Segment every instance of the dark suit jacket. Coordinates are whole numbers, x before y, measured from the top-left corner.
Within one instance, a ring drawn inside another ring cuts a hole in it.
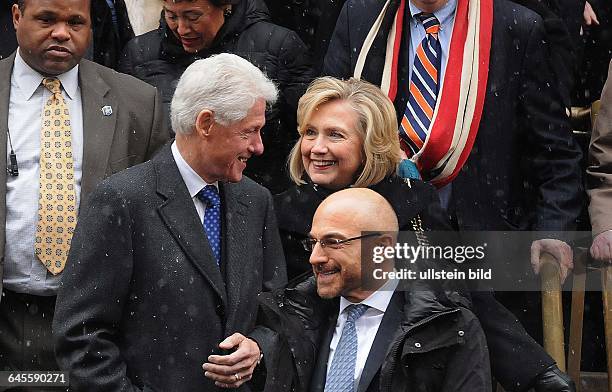
[[[83,168],[81,188],[81,210],[87,201],[87,197],[101,179],[126,168],[149,159],[153,154],[169,137],[168,131],[164,124],[159,96],[154,88],[130,76],[119,73],[86,60],[82,60],[79,65],[79,83],[81,91],[83,114]],[[0,156],[8,156],[6,152],[10,90],[10,81],[15,54],[0,62],[0,99]],[[6,172],[6,159],[0,159],[0,227],[0,290],[2,283],[2,265],[4,261]],[[101,111],[102,106],[111,105],[113,112],[111,116],[104,116]],[[19,151],[15,152],[19,159]]]
[[[93,33],[93,61],[99,64],[115,69],[117,69],[118,64],[121,53],[124,47],[130,40],[134,38],[134,33],[129,18],[126,6],[124,0],[113,0],[117,22],[117,26],[114,25],[112,18],[112,12],[106,0],[96,0],[91,2],[91,14]]]
[[[256,296],[261,290],[284,284],[286,280],[285,266],[270,193],[246,177],[238,183],[220,183],[222,210],[222,264],[219,268],[208,244],[194,205],[167,145],[152,161],[133,167],[106,180],[94,191],[87,210],[82,213],[73,240],[68,265],[58,297],[54,325],[56,353],[60,367],[69,371],[71,387],[83,392],[152,390],[173,392],[206,391],[216,390],[212,381],[204,377],[201,366],[210,354],[218,353],[218,343],[233,332],[247,333],[254,325],[257,306]]]
[[[580,161],[581,153],[573,138],[549,62],[545,57],[546,50],[542,20],[536,13],[509,1],[493,0],[493,26],[487,89],[482,118],[473,149],[462,171],[452,183],[454,205],[459,227],[464,230],[509,230],[520,229],[543,230],[564,230],[573,228],[584,198],[581,184]],[[349,0],[342,10],[325,59],[323,74],[344,78],[352,76],[358,54],[371,25],[379,13],[383,3],[376,0]],[[375,56],[363,73],[365,79],[379,86],[384,58]],[[408,56],[402,54],[398,69],[398,86],[407,86]],[[394,104],[399,118],[405,110],[407,99],[406,89],[400,88]],[[401,50],[406,54],[409,40],[409,28],[405,27]],[[383,48],[372,47],[373,54],[384,53]]]
[[[0,6],[0,36],[2,36],[2,44],[0,44],[0,59],[8,57],[12,53],[13,53],[17,45],[16,35],[12,20],[12,6],[18,2],[15,0],[10,0],[3,2]]]

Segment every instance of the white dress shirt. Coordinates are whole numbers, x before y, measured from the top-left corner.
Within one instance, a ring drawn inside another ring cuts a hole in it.
[[[176,141],[174,141],[171,146],[171,151],[180,173],[183,180],[186,185],[193,202],[196,208],[200,220],[203,224],[206,206],[197,196],[198,192],[206,186],[209,185],[214,185],[219,190],[218,182],[216,182],[209,184],[200,177],[189,165],[182,156],[176,145]]]
[[[369,353],[387,308],[398,284],[398,280],[389,280],[380,288],[359,304],[367,305],[369,308],[361,317],[356,320],[355,325],[358,342],[357,356],[356,360],[354,377],[356,386],[358,385],[363,369],[365,366]],[[348,306],[358,304],[351,302],[343,297],[340,297],[340,304],[339,313],[335,329],[330,345],[330,351],[327,364],[327,371],[329,371],[338,344],[348,315],[345,311]]]
[[[25,62],[17,51],[12,72],[9,105],[8,124],[10,135],[10,144],[7,136],[7,161],[12,146],[17,158],[19,174],[16,178],[7,174],[6,205],[5,260],[3,281],[4,287],[12,291],[44,296],[55,295],[62,274],[53,277],[35,255],[34,244],[38,212],[40,140],[42,121],[41,113],[46,102],[51,96],[51,92],[40,84],[45,77],[33,69]],[[78,65],[65,73],[56,77],[61,81],[62,93],[67,103],[70,115],[76,200],[78,208],[80,200],[83,154],[83,125],[81,93],[78,80]]]

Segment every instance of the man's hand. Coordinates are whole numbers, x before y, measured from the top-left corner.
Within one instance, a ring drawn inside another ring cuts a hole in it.
[[[596,260],[601,261],[612,262],[612,230],[608,230],[601,233],[597,235],[594,239],[590,249],[591,256]]]
[[[569,245],[562,241],[554,239],[541,239],[533,242],[531,248],[531,262],[534,272],[538,275],[541,267],[540,260],[541,253],[548,253],[555,258],[559,265],[561,283],[563,283],[567,277],[569,270],[573,269],[573,251]]]
[[[236,351],[228,355],[212,355],[208,357],[208,362],[202,365],[205,372],[205,376],[215,381],[215,385],[222,388],[236,388],[251,379],[253,372],[261,357],[261,352],[257,343],[239,333],[234,333],[219,344],[220,349],[231,349],[237,347]]]
[[[597,16],[589,2],[587,1],[585,4],[583,13],[583,17],[585,25],[589,26],[594,25],[598,25],[600,24],[597,18]]]

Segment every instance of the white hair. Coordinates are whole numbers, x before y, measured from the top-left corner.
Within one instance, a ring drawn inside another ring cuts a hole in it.
[[[255,66],[248,61],[234,54],[222,53],[195,62],[188,67],[180,78],[171,103],[171,111],[170,115],[172,128],[177,133],[188,134],[192,132],[198,115],[201,111],[206,109],[213,112],[215,121],[224,126],[243,120],[258,99],[263,98],[268,104],[272,104],[276,101],[278,94],[276,86]]]

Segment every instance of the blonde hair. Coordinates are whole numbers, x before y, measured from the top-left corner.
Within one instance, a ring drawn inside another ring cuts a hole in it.
[[[342,100],[348,103],[358,116],[356,130],[363,141],[362,154],[365,159],[361,172],[353,185],[357,187],[366,187],[377,183],[395,172],[400,159],[400,149],[398,137],[398,128],[395,108],[387,96],[377,87],[367,82],[352,78],[345,81],[330,77],[322,77],[313,81],[303,96],[299,100],[297,112],[298,132],[301,136],[292,149],[288,159],[290,177],[298,185],[306,183],[301,179],[305,171],[300,150],[301,144],[309,119],[319,106],[337,100]]]

